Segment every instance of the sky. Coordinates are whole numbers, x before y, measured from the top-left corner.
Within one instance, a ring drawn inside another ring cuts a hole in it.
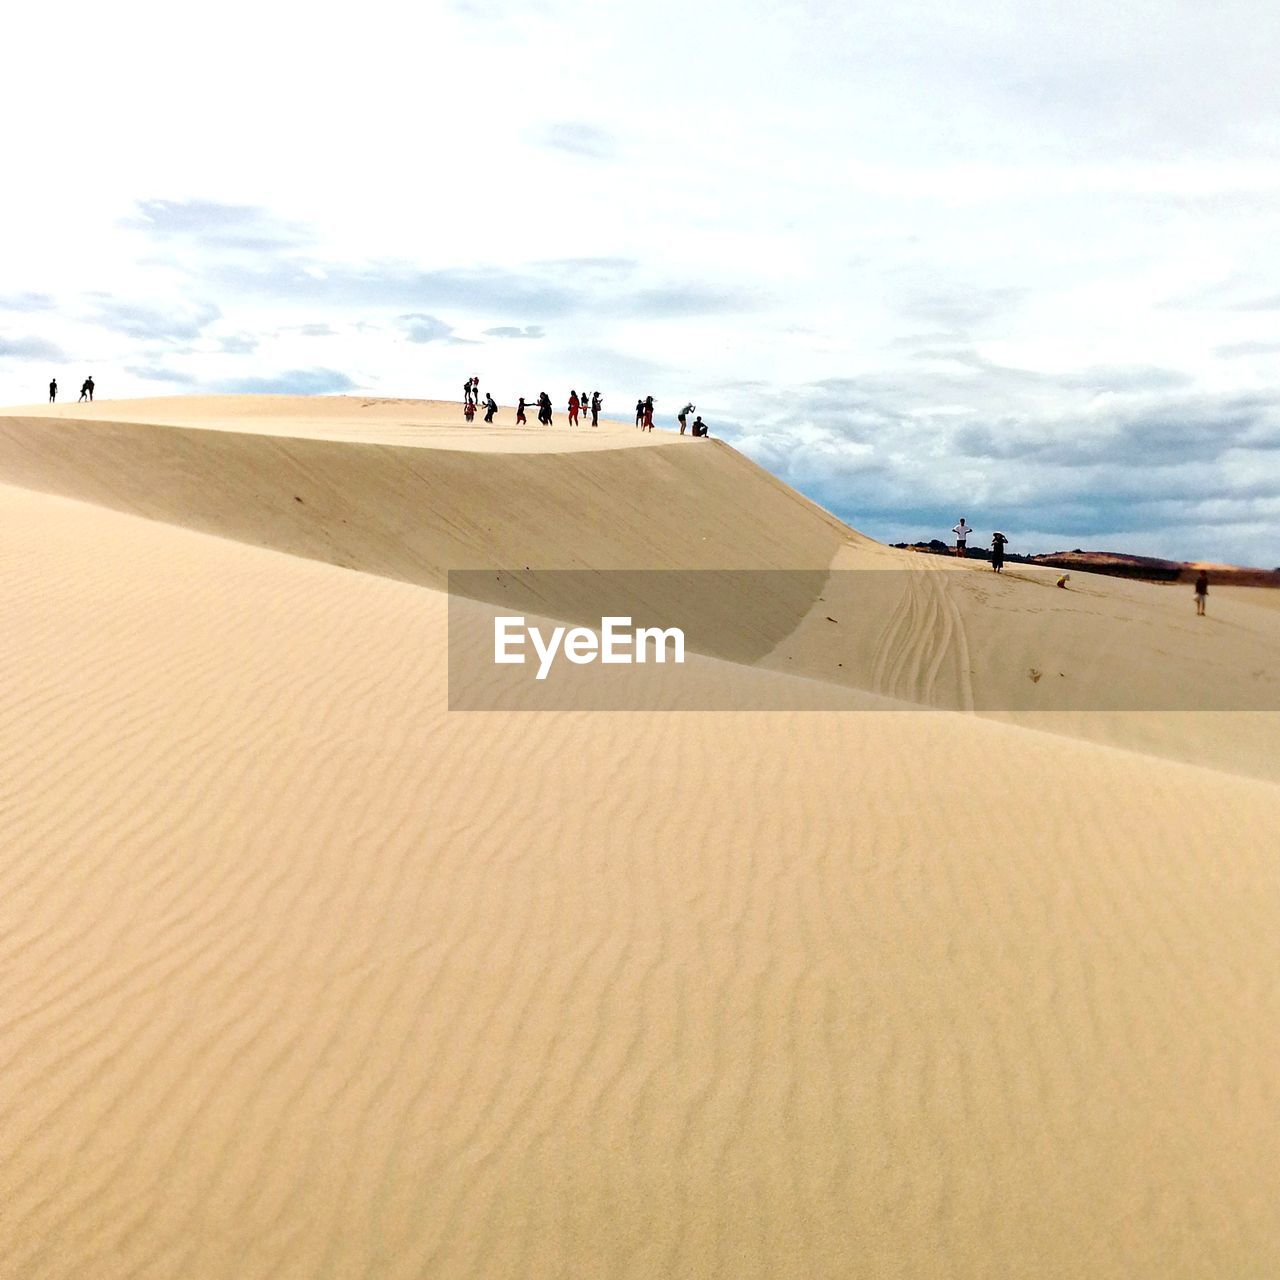
[[[52,375],[72,398],[89,373],[103,398],[202,392],[309,392],[452,398],[471,372],[503,403],[546,389],[561,408],[571,389],[601,389],[607,411],[625,417],[638,396],[654,394],[661,426],[689,399],[719,435],[866,533],[890,541],[946,536],[957,519],[1009,534],[1014,552],[1083,548],[1280,567],[1280,15],[1264,0],[1115,0],[828,3],[423,0],[414,6],[371,0],[344,10],[233,0],[208,9],[126,1],[112,6],[25,6],[5,19],[10,59],[0,83],[7,158],[0,259],[0,404],[38,401]]]

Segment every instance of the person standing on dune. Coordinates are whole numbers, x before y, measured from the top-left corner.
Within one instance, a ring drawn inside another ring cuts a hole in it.
[[[642,429],[652,432],[654,428],[653,420],[654,404],[654,397],[651,395],[645,398],[643,412]]]
[[[679,433],[682,435],[686,433],[688,415],[694,411],[696,407],[691,401],[684,406],[677,416],[679,427]]]
[[[1206,570],[1201,569],[1195,581],[1194,588],[1196,616],[1205,616],[1208,587],[1208,576]]]
[[[490,424],[494,423],[494,416],[498,408],[498,406],[491,393],[486,393],[486,411],[484,421]]]
[[[551,401],[549,396],[545,391],[539,394],[539,421],[545,426],[551,426],[553,418]]]
[[[464,383],[464,405],[472,401],[472,382],[469,377]]]
[[[580,403],[576,391],[571,389],[568,402],[569,426],[577,426]]]
[[[87,401],[92,402],[93,398],[94,384],[91,376],[84,380],[81,390],[78,402]]]
[[[602,397],[598,390],[592,392],[590,403],[593,427],[598,427],[599,414],[602,406]]]
[[[642,426],[644,411],[644,400],[638,399],[636,405],[635,424],[638,428]]]
[[[972,532],[972,527],[966,524],[964,516],[960,516],[959,524],[953,527],[953,531],[956,535],[956,555],[964,559],[967,554],[967,541]]]
[[[527,403],[525,397],[521,396],[518,399],[516,425],[527,425],[527,421],[525,412]]]
[[[1004,548],[1007,541],[1006,536],[999,532],[994,532],[992,536],[991,556],[992,566],[995,572],[1002,572],[1004,560]]]
[[[56,379],[51,380],[49,386],[49,403],[53,403],[56,402],[57,390],[57,383]]]

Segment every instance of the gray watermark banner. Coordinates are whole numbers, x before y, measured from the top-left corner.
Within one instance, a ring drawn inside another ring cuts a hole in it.
[[[448,665],[450,710],[918,710],[922,707],[963,711],[1280,711],[1280,634],[1267,610],[1251,610],[1253,626],[1196,616],[1190,587],[1091,579],[1059,585],[1059,571],[1020,565],[1002,572],[949,566],[906,570],[454,570],[449,573]]]

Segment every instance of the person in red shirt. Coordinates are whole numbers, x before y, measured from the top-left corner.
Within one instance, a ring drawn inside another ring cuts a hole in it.
[[[576,391],[571,390],[568,403],[569,421],[571,426],[577,424],[580,404]]]

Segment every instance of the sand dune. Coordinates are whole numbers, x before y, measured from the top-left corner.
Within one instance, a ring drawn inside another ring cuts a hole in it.
[[[618,429],[609,449],[570,438],[549,448],[431,439],[445,410],[399,405],[371,424],[349,402],[98,406],[101,427],[23,411],[0,421],[0,689],[0,1275],[22,1277],[819,1276],[1264,1276],[1279,1269],[1277,1111],[1280,791],[1249,744],[1272,742],[1274,715],[1037,711],[1039,728],[956,712],[990,692],[967,682],[965,653],[1002,643],[1012,667],[1045,656],[1083,673],[1080,646],[1135,618],[1177,619],[1180,597],[1110,579],[1071,595],[950,565],[900,585],[909,570],[722,446]],[[829,705],[920,705],[892,712],[450,713],[446,702],[444,570],[523,552],[543,567],[886,569],[886,614],[846,621],[827,577],[793,631],[752,665],[702,656],[697,673],[749,705],[830,696]],[[1219,645],[1264,646],[1275,611],[1223,598]],[[1178,672],[1183,632],[1173,629],[1145,662]],[[825,670],[841,627],[858,678]]]

